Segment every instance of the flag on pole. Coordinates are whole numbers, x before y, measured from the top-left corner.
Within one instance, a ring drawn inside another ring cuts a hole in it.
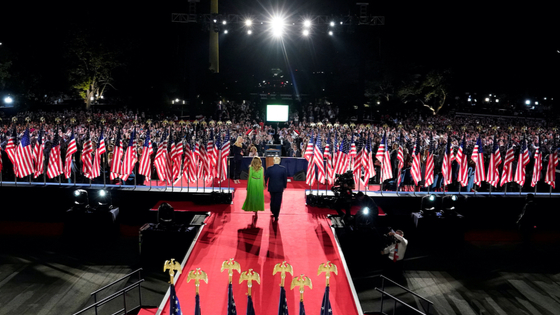
[[[370,177],[374,177],[370,174],[371,167],[370,169],[370,163],[371,156],[370,151],[369,140],[369,136],[364,143],[363,145],[361,159],[361,163],[363,166],[364,170],[363,179],[361,179],[361,182],[364,187],[368,185]]]
[[[377,152],[376,157],[381,164],[381,178],[380,182],[383,183],[384,181],[392,178],[392,171],[389,152],[388,149],[388,145],[386,137],[386,132],[385,132]]]
[[[122,181],[126,181],[132,172],[137,161],[137,153],[135,139],[136,134],[136,130],[134,129],[130,137],[126,152],[124,156],[123,164]]]
[[[491,156],[490,154],[490,159],[488,169],[488,173],[486,181],[492,186],[497,187],[500,178],[499,174],[499,170],[498,168],[502,161],[497,138],[494,136],[493,150]]]
[[[399,141],[399,146],[397,154],[398,165],[397,186],[397,191],[400,186],[402,178],[401,177],[401,173],[402,169],[404,166],[404,149],[402,143],[403,134],[401,133]]]
[[[361,179],[363,163],[364,162],[363,157],[363,147],[362,142],[360,137],[357,141],[352,141],[353,146],[353,148],[351,144],[351,151],[350,155],[352,156],[352,149],[356,152],[353,156],[352,166],[354,181],[356,183],[361,182],[363,183],[362,179]],[[357,144],[355,143],[358,142]]]
[[[216,175],[216,169],[217,151],[214,144],[214,137],[213,130],[211,130],[207,145],[206,151],[207,157],[207,165],[206,167],[208,171],[207,174],[208,179],[213,179]]]
[[[172,283],[170,286],[170,304],[169,302],[170,308],[170,314],[173,315],[181,315],[183,314],[181,308],[179,300],[176,294],[175,287]]]
[[[459,165],[459,171],[457,181],[462,185],[460,186],[464,187],[468,185],[468,158],[466,154],[466,135],[463,135],[463,139],[458,149],[456,159]]]
[[[117,135],[113,148],[113,156],[111,165],[110,170],[110,180],[121,178],[121,177],[123,173],[123,165],[121,160],[123,156],[123,150],[120,130],[117,131]]]
[[[541,175],[542,167],[542,154],[540,151],[540,141],[538,141],[537,145],[535,148],[534,160],[533,173],[531,184],[532,187],[535,187],[540,179]]]
[[[204,139],[201,144],[202,145],[198,146],[199,160],[199,167],[198,178],[201,178],[205,180],[208,179],[208,175],[209,171],[208,166],[208,155],[206,150],[207,148],[207,144],[205,147],[204,143]]]
[[[327,139],[325,147],[324,156],[326,159],[326,180],[329,185],[333,185],[334,183],[334,172],[332,155],[331,150],[331,141],[330,132],[327,137]]]
[[[101,158],[102,156],[106,151],[104,136],[104,132],[102,128],[100,136],[98,140],[97,146],[92,165],[92,170],[89,177],[91,179],[93,179],[99,176],[100,176]]]
[[[21,178],[34,173],[33,156],[33,152],[32,147],[30,141],[29,128],[26,128],[23,136],[20,141],[15,154],[17,166],[17,174],[16,172],[17,177]]]
[[[417,134],[417,138],[416,143],[414,147],[412,157],[413,155],[413,160],[411,170],[411,174],[413,179],[415,183],[415,185],[418,185],[422,178],[421,179],[420,154],[420,144],[419,137]]]
[[[502,173],[502,175],[500,181],[500,186],[502,186],[507,183],[512,181],[513,179],[512,173],[513,169],[514,153],[514,147],[511,143],[511,138],[508,142]]]
[[[162,138],[157,149],[156,155],[154,159],[154,163],[158,177],[159,181],[167,181],[167,170],[169,166],[167,165],[168,161],[168,138],[165,132]]]
[[[15,127],[14,128],[11,137],[9,137],[5,150],[7,154],[9,159],[11,162],[13,166],[14,174],[18,175],[17,174],[17,170],[16,151],[17,135]]]
[[[555,187],[556,167],[557,167],[559,163],[558,150],[554,144],[551,149],[551,151],[549,155],[549,159],[547,167],[547,171],[545,175],[545,181],[548,185],[552,186],[553,190]]]
[[[198,294],[196,294],[195,299],[195,310],[194,314],[197,315],[201,315],[200,300],[200,298]]]
[[[484,155],[483,148],[480,136],[480,134],[471,155],[471,159],[476,163],[475,170],[475,172],[474,183],[479,186],[481,185],[482,181],[486,181],[485,175]]]
[[[88,131],[83,145],[81,157],[82,165],[82,171],[83,175],[87,178],[90,178],[93,166],[92,158],[93,148],[93,147],[89,131]]]
[[[236,315],[237,313],[236,307],[233,294],[232,285],[230,282],[228,285],[228,298],[227,315]]]
[[[426,159],[425,170],[425,174],[424,187],[428,187],[432,185],[434,181],[434,168],[433,147],[433,139],[431,139],[430,142],[428,151]]]
[[[49,178],[53,178],[62,174],[63,172],[62,162],[58,131],[57,131],[54,137],[49,155],[49,160],[47,170],[47,174]]]
[[[249,315],[255,315],[255,312],[253,304],[252,297],[251,295],[248,295],[247,310],[246,314]]]
[[[187,139],[185,149],[185,153],[183,173],[184,177],[188,178],[189,182],[196,182],[197,180],[196,176],[198,163],[197,164],[196,158],[197,154],[195,152],[196,147],[191,140],[192,139]],[[221,168],[220,171],[221,173]]]
[[[322,302],[321,307],[320,315],[332,315],[332,310],[330,302],[329,295],[330,287],[328,286],[326,286]]]
[[[307,314],[305,312],[304,304],[303,301],[300,300],[299,307],[299,315],[303,315]]]
[[[449,136],[448,138],[442,164],[442,172],[443,182],[444,186],[450,185],[452,182],[452,178],[451,157],[450,146],[451,140]]]
[[[153,153],[152,143],[151,142],[150,133],[149,128],[146,133],[146,135],[143,146],[142,153],[139,163],[139,168],[138,173],[146,177],[147,180],[151,179],[151,163],[150,158]]]
[[[278,315],[289,315],[288,311],[288,307],[285,289],[282,285],[280,294],[278,311]]]
[[[519,154],[517,165],[514,181],[517,183],[521,186],[523,186],[525,182],[526,172],[526,166],[529,162],[530,159],[528,150],[525,139],[523,139],[521,147]]]
[[[306,184],[310,186],[314,185],[315,177],[315,168],[313,160],[314,156],[314,148],[313,133],[312,131],[304,156],[307,161],[308,161],[308,165],[306,175]]]
[[[219,177],[221,182],[225,181],[227,179],[228,169],[228,158],[230,154],[230,136],[229,129],[228,129],[222,143],[222,146],[220,151],[220,155],[221,173]]]
[[[182,176],[182,172],[181,172],[183,156],[183,143],[182,139],[178,138],[174,141],[174,145],[172,148],[171,154],[172,170],[172,178],[176,181],[180,180]]]
[[[314,155],[313,159],[314,163],[317,167],[317,176],[319,183],[325,184],[325,172],[323,156],[323,152],[321,146],[321,137],[319,133],[317,136],[316,144],[314,150]]]

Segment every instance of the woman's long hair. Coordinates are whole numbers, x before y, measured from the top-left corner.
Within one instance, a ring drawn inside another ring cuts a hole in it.
[[[262,167],[262,163],[261,159],[257,156],[255,156],[252,160],[250,166],[255,171],[259,171]]]
[[[242,147],[242,145],[243,137],[239,136],[238,136],[235,143],[233,144],[238,147]]]

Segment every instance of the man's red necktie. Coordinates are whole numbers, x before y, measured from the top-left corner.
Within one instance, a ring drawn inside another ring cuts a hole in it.
[[[398,243],[395,244],[395,248],[393,262],[397,262],[398,258]]]

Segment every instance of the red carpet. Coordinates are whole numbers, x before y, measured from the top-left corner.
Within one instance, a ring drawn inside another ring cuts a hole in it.
[[[300,190],[285,190],[279,224],[273,224],[268,210],[259,213],[258,220],[252,225],[253,214],[244,212],[241,208],[246,195],[246,189],[237,189],[233,205],[223,208],[211,206],[204,209],[214,212],[207,220],[207,224],[194,248],[182,274],[176,283],[177,293],[183,312],[188,313],[193,312],[195,301],[195,288],[194,281],[187,283],[187,272],[198,267],[208,274],[209,284],[202,282],[200,289],[202,314],[227,314],[227,290],[228,278],[227,271],[220,272],[222,262],[233,257],[241,266],[242,271],[252,269],[260,274],[261,285],[254,283],[252,291],[254,306],[257,314],[277,314],[279,292],[280,274],[272,275],[274,265],[285,260],[294,267],[294,276],[304,274],[311,278],[313,286],[312,290],[306,288],[304,303],[308,314],[319,314],[325,286],[325,274],[317,275],[319,264],[332,261],[338,268],[338,274],[331,278],[330,300],[334,314],[358,314],[347,277],[326,215],[335,211],[305,206],[304,193]],[[247,302],[247,283],[239,284],[239,274],[235,273],[233,278],[235,299],[238,314],[245,314]],[[299,311],[299,291],[289,289],[293,277],[288,274],[286,278],[287,299],[290,312],[295,313]],[[265,208],[269,209],[269,195],[265,192]],[[161,314],[169,314],[168,303]],[[142,310],[139,314],[154,314],[146,310]],[[200,211],[202,207],[193,205],[193,210]]]

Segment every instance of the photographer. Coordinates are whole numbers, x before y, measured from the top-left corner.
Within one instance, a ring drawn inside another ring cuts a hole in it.
[[[386,261],[384,270],[386,275],[394,280],[398,280],[402,278],[403,274],[403,261],[405,254],[407,248],[408,240],[404,238],[404,232],[401,230],[397,230],[396,232],[391,231],[387,235],[393,239],[391,244],[383,249],[381,252],[381,255],[388,255],[388,259]]]

